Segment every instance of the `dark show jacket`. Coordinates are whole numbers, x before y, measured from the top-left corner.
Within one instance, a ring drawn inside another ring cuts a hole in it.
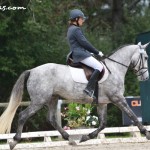
[[[91,56],[91,53],[93,53],[97,55],[99,54],[99,51],[93,46],[92,45],[85,37],[80,27],[79,27],[75,25],[70,25],[72,26],[69,26],[67,34],[67,39],[70,47],[70,51],[72,51],[72,55],[74,63],[75,63],[79,62],[86,58]]]

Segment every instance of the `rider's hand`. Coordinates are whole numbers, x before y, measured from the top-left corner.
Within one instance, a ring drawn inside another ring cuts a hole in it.
[[[105,55],[100,51],[98,55],[101,57],[103,57]]]

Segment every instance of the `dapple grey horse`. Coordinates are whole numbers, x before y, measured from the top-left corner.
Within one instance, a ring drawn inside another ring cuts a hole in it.
[[[64,139],[71,141],[68,133],[57,123],[56,115],[56,107],[58,102],[58,98],[61,97],[64,99],[70,100],[70,102],[87,103],[92,103],[91,98],[85,94],[84,94],[83,90],[86,86],[86,84],[74,82],[73,80],[68,66],[64,65],[49,63],[37,67],[30,70],[24,71],[16,82],[14,86],[11,94],[10,101],[8,106],[0,118],[0,133],[9,133],[10,131],[12,122],[17,109],[22,99],[23,91],[25,82],[27,81],[27,89],[30,96],[31,102],[29,106],[26,109],[19,113],[19,115],[17,131],[14,137],[14,141],[8,144],[12,150],[21,139],[21,135],[23,127],[28,118],[35,114],[39,110],[45,105],[49,108],[48,117],[49,121],[61,134]],[[129,66],[131,66],[136,74],[139,80],[142,81],[147,80],[149,77],[147,62],[148,57],[145,49],[148,44],[142,45],[133,45],[124,46],[120,48],[111,55],[109,57],[105,58],[105,62],[111,73],[109,75],[107,79],[101,84],[99,84],[97,111],[99,119],[100,124],[98,128],[93,132],[87,135],[83,135],[80,142],[95,138],[101,130],[105,128],[106,124],[107,108],[107,103],[112,103],[118,107],[127,114],[139,129],[142,134],[146,135],[147,139],[150,139],[150,134],[142,124],[138,120],[136,116],[132,111],[128,105],[124,96],[124,84],[125,76]]]

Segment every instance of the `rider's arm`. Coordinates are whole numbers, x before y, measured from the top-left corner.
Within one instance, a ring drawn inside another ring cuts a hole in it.
[[[82,47],[89,51],[89,52],[93,53],[97,55],[99,54],[99,51],[86,39],[82,32],[80,28],[76,28],[75,33],[74,35],[76,39]]]

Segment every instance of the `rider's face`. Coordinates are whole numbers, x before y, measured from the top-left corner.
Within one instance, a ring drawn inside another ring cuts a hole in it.
[[[85,20],[84,19],[80,17],[78,21],[79,26],[82,26]]]

